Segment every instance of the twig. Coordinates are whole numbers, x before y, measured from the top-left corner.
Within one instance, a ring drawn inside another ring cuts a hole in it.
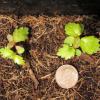
[[[29,68],[29,70],[28,68],[29,74],[32,80],[34,81],[35,89],[37,89],[39,83],[34,74],[32,70],[32,69]]]
[[[29,64],[27,62],[26,66],[27,65],[26,67],[29,69],[27,69],[28,71],[30,76],[34,83],[35,89],[37,89],[39,83],[36,77],[31,68]]]
[[[51,73],[49,74],[48,74],[44,76],[43,75],[40,79],[42,80],[50,78],[50,76],[53,74]]]

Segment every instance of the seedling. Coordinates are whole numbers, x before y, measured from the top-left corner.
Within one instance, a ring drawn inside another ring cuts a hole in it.
[[[76,56],[80,56],[82,52],[89,54],[91,54],[95,53],[100,50],[100,43],[99,45],[100,40],[94,36],[86,36],[81,38],[80,35],[84,32],[84,28],[83,24],[75,23],[69,23],[65,25],[65,33],[67,36],[65,39],[63,44],[61,48],[60,47],[57,53],[57,55],[66,60],[71,58],[75,56],[76,54]]]
[[[7,47],[3,48],[0,49],[0,54],[3,58],[12,59],[16,64],[21,65],[25,65],[25,62],[22,56],[16,54],[18,53],[19,54],[23,54],[25,50],[24,48],[20,46],[16,46],[16,43],[20,42],[24,41],[23,42],[28,39],[28,34],[29,34],[28,30],[30,30],[26,27],[19,27],[21,28],[16,28],[11,36],[9,33],[7,36],[7,38],[9,42],[7,45]],[[17,53],[12,50],[13,46],[14,48],[15,46]]]
[[[67,89],[71,88],[75,86],[78,80],[78,73],[76,69],[76,68],[71,65],[63,65],[57,69],[55,76],[56,81],[59,86],[63,88]]]
[[[29,63],[26,63],[24,59],[21,55],[24,53],[25,49],[23,47],[16,45],[16,43],[21,42],[26,42],[24,41],[28,39],[29,29],[26,27],[19,27],[21,28],[16,28],[11,36],[11,34],[9,34],[8,33],[7,38],[9,42],[6,47],[2,48],[0,48],[0,56],[6,59],[10,59],[14,61],[14,63],[15,63],[22,66],[23,68],[26,67],[27,67],[27,69],[32,80],[33,80],[35,87],[36,89],[39,83],[34,74],[31,68],[30,67]],[[16,48],[17,53],[12,50],[12,48]]]

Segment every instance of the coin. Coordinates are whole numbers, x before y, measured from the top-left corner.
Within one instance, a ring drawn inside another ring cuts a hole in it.
[[[74,87],[78,81],[78,72],[74,66],[70,65],[63,65],[57,69],[55,76],[56,81],[59,86],[63,88],[68,89]]]

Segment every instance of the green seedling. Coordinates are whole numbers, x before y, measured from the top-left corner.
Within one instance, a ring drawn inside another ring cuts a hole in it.
[[[21,28],[16,28],[11,36],[9,33],[7,36],[7,38],[9,42],[7,45],[7,47],[3,48],[0,49],[0,53],[1,57],[9,59],[12,59],[14,62],[15,63],[19,65],[24,65],[25,63],[25,62],[22,56],[16,54],[19,53],[17,54],[22,54],[26,51],[25,50],[24,48],[20,46],[16,46],[16,43],[21,42],[23,42],[28,39],[29,29],[26,27],[19,27]],[[14,47],[15,47],[17,51],[17,53],[10,49]]]
[[[100,50],[100,43],[99,45],[100,40],[97,38],[93,36],[86,36],[81,38],[80,36],[82,33],[83,31],[84,33],[84,28],[83,24],[75,23],[69,23],[65,25],[65,34],[69,35],[65,38],[65,39],[62,47],[58,49],[57,55],[66,60],[71,58],[75,56],[76,54],[76,56],[80,56],[82,52],[89,54],[91,54],[95,53]]]
[[[25,50],[23,47],[18,46],[18,43],[16,47],[16,43],[21,42],[26,42],[24,41],[28,39],[28,34],[29,34],[28,30],[30,30],[26,27],[19,27],[21,28],[16,28],[13,33],[13,35],[10,35],[10,33],[7,37],[7,38],[9,42],[6,47],[2,48],[0,48],[0,56],[4,58],[5,59],[10,59],[14,61],[14,63],[15,63],[23,67],[23,68],[27,67],[27,69],[31,78],[33,81],[35,85],[35,87],[36,89],[39,83],[34,74],[31,68],[30,69],[30,65],[27,63],[25,61],[23,57],[17,54],[23,54]],[[12,50],[12,48],[16,48],[17,53]]]

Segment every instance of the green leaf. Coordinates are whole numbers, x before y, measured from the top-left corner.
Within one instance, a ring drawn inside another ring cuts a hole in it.
[[[65,38],[64,43],[70,45],[68,46],[72,46],[74,43],[75,38],[71,36],[67,36],[69,37]]]
[[[13,59],[16,64],[21,65],[25,65],[25,61],[24,61],[23,57],[19,56],[20,55],[15,55]]]
[[[23,54],[25,50],[24,48],[20,46],[16,46],[17,53],[19,54]]]
[[[7,58],[12,59],[14,57],[15,53],[10,49],[6,47],[5,48],[1,48],[0,50],[0,54],[3,58]]]
[[[65,25],[65,32],[67,35],[76,37],[81,35],[84,30],[84,28],[83,24],[73,23],[69,23]]]
[[[6,58],[14,60],[15,63],[19,65],[24,65],[25,63],[26,62],[22,59],[24,58],[18,55],[15,54],[17,53],[15,53],[10,49],[6,47],[5,48],[1,48],[0,51],[0,55],[4,58]]]
[[[91,54],[95,53],[99,50],[100,46],[99,41],[100,43],[100,40],[94,36],[88,36],[81,38],[80,45],[80,46],[83,52],[88,53],[86,54]]]
[[[18,42],[25,41],[27,38],[28,40],[29,29],[26,27],[21,27],[16,29],[15,29],[13,33],[13,38],[14,42]]]
[[[75,48],[79,48],[80,44],[80,37],[76,37],[76,38],[71,36],[67,36],[69,37],[65,38],[64,43]]]
[[[76,50],[76,55],[79,56],[82,54],[81,50],[77,49]]]
[[[60,47],[57,53],[58,57],[59,55],[60,57],[65,59],[66,60],[71,58],[74,57],[75,53],[75,49],[71,47],[70,47],[67,45],[65,43],[61,49]]]

